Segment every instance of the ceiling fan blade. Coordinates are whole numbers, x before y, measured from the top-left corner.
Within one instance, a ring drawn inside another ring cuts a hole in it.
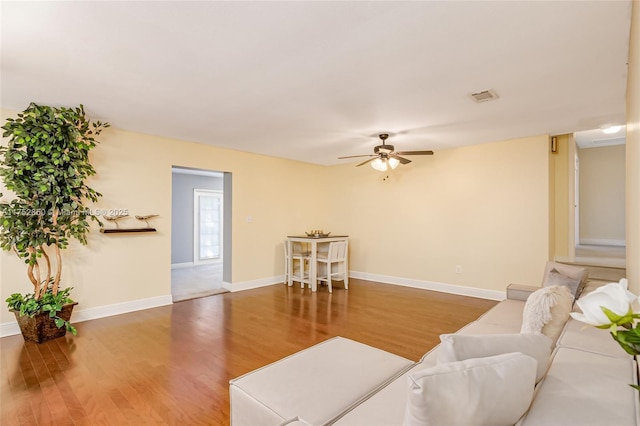
[[[358,158],[359,157],[368,157],[377,156],[373,154],[363,154],[365,155],[360,155],[348,156],[336,157],[339,159]]]
[[[367,160],[356,165],[356,167],[361,166],[365,164],[369,163],[373,161],[377,158],[378,158],[378,156],[374,156],[376,157]]]
[[[389,154],[389,157],[392,158],[397,159],[402,165],[407,164],[411,162],[411,160],[401,157],[397,155],[399,153],[392,153],[394,154]]]
[[[396,154],[401,155],[433,155],[434,153],[433,151],[429,150],[424,150],[422,151],[412,151],[396,152]]]

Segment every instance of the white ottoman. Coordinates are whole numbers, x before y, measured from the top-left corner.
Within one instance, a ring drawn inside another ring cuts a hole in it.
[[[309,425],[324,425],[345,411],[367,398],[371,394],[413,366],[415,362],[390,353],[345,338],[335,337],[230,381],[231,425],[236,426],[244,426],[277,425],[297,419]]]

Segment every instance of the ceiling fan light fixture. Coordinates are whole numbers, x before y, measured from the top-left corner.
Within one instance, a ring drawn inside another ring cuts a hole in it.
[[[371,164],[372,168],[379,171],[386,171],[387,169],[387,162],[381,158],[376,158]]]
[[[378,135],[383,144],[374,147],[374,154],[355,155],[339,157],[337,159],[348,159],[362,157],[368,157],[368,159],[357,164],[356,167],[362,166],[369,163],[373,169],[384,172],[390,168],[395,170],[400,164],[405,165],[411,163],[411,161],[403,156],[412,155],[433,155],[433,151],[428,150],[412,151],[402,151],[396,152],[393,145],[387,145],[385,142],[390,135],[386,133],[382,133]]]

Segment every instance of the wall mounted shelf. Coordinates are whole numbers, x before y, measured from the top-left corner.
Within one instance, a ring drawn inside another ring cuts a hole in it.
[[[99,232],[107,234],[112,233],[130,233],[151,232],[156,232],[156,228],[121,228],[107,229],[103,228],[99,230],[101,231]]]

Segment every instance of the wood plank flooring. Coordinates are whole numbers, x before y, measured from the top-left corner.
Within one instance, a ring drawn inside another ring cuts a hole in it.
[[[323,287],[316,294],[295,286],[276,285],[247,291],[217,295],[178,303],[168,306],[78,323],[78,336],[69,336],[39,345],[24,342],[20,335],[0,339],[1,362],[0,423],[4,426],[19,425],[225,425],[229,423],[228,380],[334,336],[347,337],[414,360],[439,343],[439,334],[455,331],[493,306],[497,302],[353,279],[347,292],[337,284],[332,295]]]

